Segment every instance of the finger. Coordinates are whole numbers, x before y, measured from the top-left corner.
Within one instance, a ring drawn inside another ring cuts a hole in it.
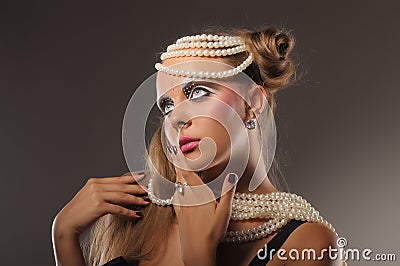
[[[187,205],[186,203],[185,205],[185,200],[184,195],[188,196],[189,190],[190,189],[188,184],[185,178],[183,177],[186,175],[186,171],[183,170],[179,168],[175,167],[176,177],[175,187],[175,191],[173,197],[173,206],[178,219],[182,210],[179,206]]]
[[[128,176],[129,178],[129,176],[133,177],[135,183],[136,182],[137,182],[143,179],[146,175],[146,171],[144,170],[141,171],[133,172],[123,174],[121,177]],[[130,180],[128,179],[127,179],[128,181]]]
[[[181,213],[182,211],[181,206],[182,204],[180,199],[178,195],[176,195],[176,191],[173,197],[172,205],[175,213],[176,215],[176,216],[178,223],[181,217]]]
[[[177,182],[188,182],[186,183],[190,186],[195,186],[204,185],[204,183],[200,177],[193,171],[190,171],[179,168],[176,167],[175,169],[177,177]]]
[[[144,199],[143,198],[134,196],[126,193],[120,192],[103,192],[102,195],[103,199],[107,202],[111,203],[128,204],[142,205],[146,205],[150,203]]]
[[[145,173],[145,170],[141,170],[141,171],[128,172],[121,175],[121,176],[125,176],[129,175],[127,176],[136,175],[140,175]]]
[[[107,213],[115,214],[116,215],[129,217],[134,218],[139,218],[143,217],[143,216],[142,212],[128,209],[118,205],[112,204],[106,204],[104,208]]]
[[[216,225],[217,232],[224,232],[226,231],[231,213],[231,208],[235,192],[238,179],[237,175],[234,173],[229,173],[224,181],[222,189],[222,195],[215,212],[217,224]]]
[[[102,191],[107,191],[111,192],[111,191],[128,193],[131,194],[138,194],[142,195],[143,194],[147,194],[147,191],[141,186],[137,184],[127,184],[109,183],[111,184],[107,183],[106,184],[102,184],[101,187]]]
[[[212,210],[215,210],[216,203],[214,194],[210,188],[205,184],[197,186],[191,186],[183,184],[181,180],[180,183],[182,184],[176,184],[176,188],[175,192],[173,196],[173,200],[172,202],[174,206],[196,206],[200,205],[205,206],[212,206]]]
[[[142,179],[143,179],[145,175],[143,174],[131,174],[133,175],[128,175],[112,177],[94,178],[90,178],[88,181],[89,184],[90,182],[102,184],[111,183],[123,183],[127,184],[132,183],[136,183]]]
[[[178,216],[181,211],[180,205],[181,206],[185,205],[185,200],[184,196],[188,196],[189,190],[190,189],[188,185],[187,187],[185,180],[182,179],[177,177],[177,181],[175,185],[175,191],[172,198],[172,204],[175,211]],[[177,183],[181,183],[178,185],[182,187],[180,188],[178,187]]]

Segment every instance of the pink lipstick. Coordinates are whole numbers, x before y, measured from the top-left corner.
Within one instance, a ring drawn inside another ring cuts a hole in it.
[[[200,141],[200,139],[199,138],[195,138],[188,136],[183,136],[179,138],[179,145],[182,152],[185,153],[189,152],[195,149],[198,145]]]

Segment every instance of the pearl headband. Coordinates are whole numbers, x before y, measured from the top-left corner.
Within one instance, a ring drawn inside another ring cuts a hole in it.
[[[219,57],[232,55],[247,51],[249,51],[243,39],[237,36],[230,36],[208,35],[203,34],[201,35],[186,36],[177,40],[175,44],[172,44],[167,47],[167,52],[161,53],[161,61],[170,58],[190,56],[209,57]],[[239,65],[232,69],[217,72],[197,71],[190,71],[180,70],[165,66],[160,63],[155,63],[155,68],[159,71],[175,76],[180,76],[192,78],[223,78],[235,75],[247,68],[253,62],[253,54],[249,53],[248,57]]]

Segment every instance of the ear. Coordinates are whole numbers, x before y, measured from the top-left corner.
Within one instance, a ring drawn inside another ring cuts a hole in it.
[[[249,106],[246,102],[246,120],[256,118],[255,113],[260,114],[264,108],[266,104],[267,100],[267,93],[264,88],[260,85],[259,85],[252,87],[250,90],[250,96],[249,98],[251,106]]]

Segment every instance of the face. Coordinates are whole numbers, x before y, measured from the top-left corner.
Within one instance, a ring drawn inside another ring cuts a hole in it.
[[[215,144],[215,156],[212,162],[205,169],[225,163],[229,159],[231,148],[232,136],[236,134],[226,125],[233,125],[231,121],[235,121],[235,127],[231,127],[234,131],[238,126],[239,119],[241,124],[239,126],[244,127],[244,122],[246,114],[244,100],[236,93],[231,89],[221,84],[207,80],[182,79],[179,85],[173,84],[170,88],[162,90],[162,93],[159,92],[157,105],[164,117],[165,134],[169,143],[176,146],[180,153],[186,158],[191,160],[195,160],[201,157],[203,152],[206,158],[210,149],[205,148],[201,150],[201,142],[211,139]],[[185,62],[198,60],[197,58],[182,57],[164,60],[163,64],[167,66]],[[163,80],[162,83],[167,84],[170,80]],[[208,147],[205,143],[203,147]],[[214,61],[222,60],[219,58]]]

